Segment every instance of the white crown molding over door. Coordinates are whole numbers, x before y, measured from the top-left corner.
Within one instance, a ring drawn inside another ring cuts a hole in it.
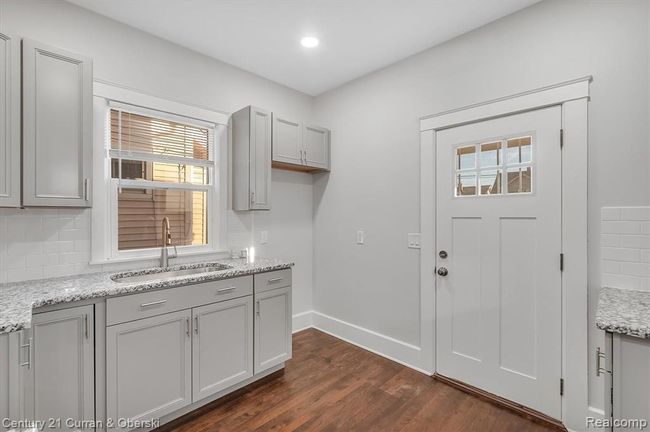
[[[562,421],[569,430],[584,430],[585,415],[595,415],[588,408],[588,340],[587,237],[587,193],[588,113],[589,87],[592,76],[582,78],[490,101],[421,118],[420,123],[421,247],[420,328],[421,368],[435,371],[435,301],[436,279],[434,275],[435,263],[436,190],[435,175],[436,132],[448,128],[552,106],[562,106],[563,147],[562,154],[562,234],[562,248],[566,261],[562,277],[562,376],[565,381],[564,395],[562,399]]]

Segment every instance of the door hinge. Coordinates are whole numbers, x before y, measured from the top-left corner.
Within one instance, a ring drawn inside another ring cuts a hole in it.
[[[560,271],[563,271],[564,269],[564,255],[562,252],[560,255]]]
[[[560,395],[563,396],[564,394],[564,380],[562,377],[560,380]]]
[[[564,144],[564,130],[562,129],[560,129],[560,147],[563,148]]]

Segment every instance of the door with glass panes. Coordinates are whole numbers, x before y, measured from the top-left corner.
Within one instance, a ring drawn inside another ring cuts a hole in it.
[[[557,419],[561,418],[560,378],[561,372],[561,150],[560,142],[561,107],[551,107],[530,112],[470,124],[439,131],[436,136],[437,253],[436,352],[438,373],[531,408]]]

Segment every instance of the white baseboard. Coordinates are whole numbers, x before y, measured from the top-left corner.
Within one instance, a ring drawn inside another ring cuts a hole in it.
[[[312,317],[313,311],[307,311],[292,315],[292,333],[296,333],[303,330],[313,327],[313,319]]]
[[[427,375],[431,375],[434,373],[419,365],[421,357],[421,348],[376,332],[341,320],[316,311],[308,311],[293,316],[293,333],[312,327],[371,352],[377,354]]]

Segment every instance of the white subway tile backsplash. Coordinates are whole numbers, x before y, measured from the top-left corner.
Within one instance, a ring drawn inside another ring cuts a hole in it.
[[[606,260],[621,261],[636,262],[640,262],[641,253],[640,249],[624,248],[613,248],[603,247],[601,257]]]
[[[621,236],[614,234],[601,234],[601,247],[619,247],[621,242]]]
[[[621,213],[621,209],[617,207],[603,207],[601,210],[601,220],[603,221],[620,220]]]
[[[101,271],[118,271],[159,265],[157,260],[90,265],[90,209],[8,209],[0,208],[0,283],[73,275]],[[251,244],[252,215],[243,215],[239,217],[232,211],[229,220],[229,238],[241,236],[235,246],[245,247]],[[198,258],[184,257],[174,261],[179,263],[190,262]]]
[[[646,290],[650,291],[650,207],[603,207],[601,211],[601,259],[602,285],[628,289]]]
[[[49,277],[71,275],[89,271],[99,271],[103,268],[89,266],[89,249],[90,236],[89,225],[90,211],[86,209],[0,209],[0,283]]]
[[[601,221],[601,234],[639,234],[641,222],[637,221]]]
[[[650,207],[624,207],[620,209],[620,220],[631,221],[650,221]]]

